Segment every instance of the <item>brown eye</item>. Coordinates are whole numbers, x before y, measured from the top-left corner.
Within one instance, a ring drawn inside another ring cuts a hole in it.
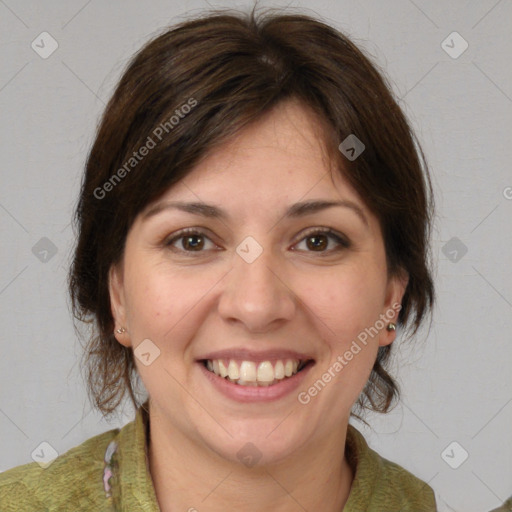
[[[207,242],[214,246],[213,242],[203,233],[199,231],[190,229],[192,230],[183,230],[174,235],[174,236],[165,242],[166,246],[171,248],[173,251],[185,253],[201,252],[205,252]]]
[[[329,229],[316,229],[306,234],[299,243],[306,241],[306,252],[331,253],[346,248],[350,247],[350,242],[335,232]],[[334,248],[332,249],[326,250],[330,241],[334,241]]]
[[[308,248],[314,251],[320,250],[324,250],[327,247],[328,243],[327,237],[323,234],[317,234],[315,235],[311,235],[306,238]],[[308,242],[312,241],[312,243]]]
[[[190,249],[195,251],[196,250],[201,250],[204,246],[204,238],[200,235],[191,234],[186,236],[182,237],[182,247],[186,250]]]

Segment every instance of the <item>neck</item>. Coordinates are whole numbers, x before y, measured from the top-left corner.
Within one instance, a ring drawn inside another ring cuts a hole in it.
[[[353,478],[353,472],[345,457],[344,448],[348,423],[317,444],[306,446],[287,460],[269,466],[248,468],[240,464],[223,458],[185,436],[179,429],[169,430],[169,426],[151,414],[149,452],[149,465],[156,494],[161,512],[172,512],[177,510],[217,512],[239,508],[247,512],[259,512],[264,509],[279,512],[295,512],[303,510],[322,510],[326,512],[340,512],[347,501]]]

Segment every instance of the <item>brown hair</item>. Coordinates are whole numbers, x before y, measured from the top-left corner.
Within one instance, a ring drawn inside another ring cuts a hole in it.
[[[87,161],[75,218],[79,236],[69,276],[69,285],[75,318],[93,324],[85,353],[89,395],[104,414],[112,414],[127,392],[136,407],[135,390],[136,374],[132,350],[121,345],[115,338],[108,287],[109,269],[122,258],[125,238],[138,213],[186,175],[201,157],[285,99],[294,98],[313,110],[329,128],[325,135],[332,161],[381,222],[390,276],[405,270],[410,277],[397,321],[414,334],[433,304],[434,292],[429,266],[428,243],[432,211],[432,191],[424,156],[406,119],[381,72],[346,36],[319,20],[305,15],[269,11],[256,15],[254,8],[250,14],[215,11],[172,27],[143,46],[130,61],[105,110]],[[380,347],[370,378],[357,404],[384,413],[398,396],[398,387],[385,369],[392,346]],[[338,150],[339,143],[352,133],[365,144],[365,151],[352,162]],[[142,147],[151,145],[149,138],[156,144],[142,159]]]

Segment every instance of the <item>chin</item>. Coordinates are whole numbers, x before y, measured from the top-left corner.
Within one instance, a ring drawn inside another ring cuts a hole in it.
[[[232,421],[223,425],[234,436],[230,438],[223,429],[219,428],[222,432],[216,431],[204,436],[203,440],[209,448],[226,461],[242,464],[250,468],[269,466],[278,464],[290,457],[301,448],[305,441],[306,427],[297,432],[297,428],[291,428],[288,424],[284,429],[280,424],[284,418],[278,418],[254,420],[245,419],[241,421]]]

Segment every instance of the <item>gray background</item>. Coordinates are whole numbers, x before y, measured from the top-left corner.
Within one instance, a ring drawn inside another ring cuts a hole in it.
[[[403,345],[395,364],[403,390],[403,403],[387,416],[368,416],[372,429],[360,426],[372,447],[429,482],[436,492],[440,511],[488,511],[512,495],[512,334],[512,185],[511,156],[512,73],[512,2],[508,0],[461,1],[379,0],[311,1],[259,2],[263,5],[307,7],[353,37],[385,69],[395,91],[419,135],[432,169],[438,208],[433,242],[438,300],[431,332],[424,330],[417,343]],[[57,0],[42,2],[0,0],[1,75],[0,80],[1,149],[0,214],[1,243],[0,254],[0,471],[31,460],[31,453],[44,440],[61,453],[95,434],[119,426],[132,417],[128,406],[120,417],[108,423],[87,403],[79,367],[81,348],[74,333],[66,293],[66,274],[74,238],[70,222],[86,154],[93,139],[96,123],[128,58],[155,32],[209,6],[205,1],[109,1]],[[58,42],[58,49],[45,60],[30,45],[45,30]],[[454,58],[464,47],[458,36],[445,39],[455,30],[470,45],[464,53]],[[236,7],[253,3],[217,2],[209,5]],[[464,457],[464,449],[470,456],[455,470]]]

